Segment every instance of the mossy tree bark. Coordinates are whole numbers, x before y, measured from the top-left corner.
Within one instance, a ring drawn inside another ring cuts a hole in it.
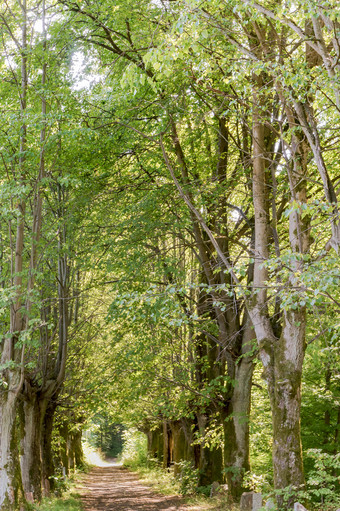
[[[41,444],[41,438],[43,414],[44,413],[40,406],[39,400],[34,392],[29,391],[33,389],[26,389],[26,400],[22,403],[21,424],[22,435],[21,442],[21,454],[20,461],[23,487],[25,494],[33,493],[34,500],[40,501],[42,497],[42,467]]]
[[[75,453],[74,436],[73,431],[68,431],[67,440],[67,451],[68,461],[69,471],[74,471],[75,469]]]
[[[207,486],[211,484],[215,481],[222,483],[224,479],[223,472],[223,454],[221,446],[212,446],[206,445],[205,435],[209,427],[214,426],[208,422],[211,418],[211,414],[197,414],[198,426],[202,440],[202,444],[200,446],[199,467],[199,486]]]
[[[244,331],[241,350],[243,355],[235,365],[234,386],[230,401],[226,407],[227,412],[224,416],[223,424],[224,430],[224,462],[228,487],[234,499],[238,500],[244,490],[243,483],[243,479],[244,473],[250,470],[249,447],[249,420],[251,401],[251,391],[254,366],[253,357],[253,350],[254,332],[249,318],[245,320]]]
[[[168,422],[169,421],[163,420],[162,426],[163,436],[162,434],[163,440],[163,444],[162,448],[163,456],[163,468],[165,469],[169,467],[171,463],[170,441],[170,430]]]
[[[42,453],[42,475],[43,487],[45,495],[47,495],[54,490],[55,486],[54,478],[55,472],[55,467],[53,459],[52,444],[52,436],[54,420],[55,413],[57,405],[55,400],[51,400],[46,410],[43,422],[42,435],[42,441],[41,445]]]
[[[69,462],[69,455],[68,451],[69,443],[69,431],[67,423],[63,423],[59,428],[60,441],[59,450],[60,461],[63,469],[64,469],[66,477],[67,475],[68,477],[70,469]]]
[[[14,387],[7,392],[2,391],[0,397],[0,507],[1,511],[12,511],[18,508],[19,504],[24,501],[18,451],[18,442],[16,434],[16,426],[17,398],[16,391],[18,387],[20,378],[20,374],[16,374],[16,378],[11,377],[11,383]]]
[[[175,477],[181,473],[180,462],[186,460],[187,448],[185,434],[182,425],[180,421],[170,421],[170,427],[172,432],[173,444],[173,453],[174,473]]]
[[[163,425],[153,430],[147,432],[147,437],[148,443],[147,447],[149,456],[156,459],[162,463],[164,458],[164,454],[163,449],[164,451],[163,429]]]
[[[74,450],[75,464],[76,468],[81,469],[83,466],[84,468],[85,460],[82,444],[82,431],[81,427],[77,427],[79,428],[74,432],[73,439]]]

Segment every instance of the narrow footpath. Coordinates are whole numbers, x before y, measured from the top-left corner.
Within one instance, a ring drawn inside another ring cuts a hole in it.
[[[187,509],[179,497],[172,497],[157,495],[139,481],[137,476],[121,466],[113,464],[108,464],[105,466],[94,467],[83,482],[84,487],[82,501],[85,511],[184,511]]]

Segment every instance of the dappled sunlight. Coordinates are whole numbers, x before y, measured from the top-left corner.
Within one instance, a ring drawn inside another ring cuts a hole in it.
[[[98,451],[93,448],[88,444],[86,443],[83,445],[85,458],[89,465],[93,465],[99,467],[107,467],[120,466],[123,464],[120,462],[116,460],[118,459],[114,458],[110,458],[104,459],[103,455]]]

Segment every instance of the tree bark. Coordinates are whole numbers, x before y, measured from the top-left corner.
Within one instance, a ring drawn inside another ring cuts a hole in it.
[[[181,421],[171,421],[170,426],[172,434],[173,444],[173,458],[172,460],[174,464],[174,475],[176,476],[180,475],[181,470],[180,465],[181,461],[187,460],[188,448],[185,435]]]
[[[14,390],[10,388],[8,392],[2,391],[0,397],[0,507],[1,511],[13,511],[24,501],[21,477],[16,434],[15,423],[17,407],[17,396]],[[12,377],[11,382],[16,390],[19,383],[20,375],[16,374],[16,378]]]
[[[171,459],[170,447],[169,428],[167,420],[163,420],[163,468],[165,469],[169,467],[170,467]]]
[[[69,455],[68,451],[69,443],[69,433],[68,428],[66,424],[64,424],[59,427],[59,433],[61,438],[60,447],[60,459],[62,466],[63,467],[65,471],[65,475],[68,476],[69,474],[70,469],[69,462]]]
[[[199,470],[199,486],[207,486],[211,484],[215,481],[222,483],[224,479],[223,474],[223,456],[222,447],[218,446],[209,447],[209,446],[205,444],[205,433],[210,424],[209,424],[211,416],[208,412],[207,414],[197,414],[198,424],[199,429],[202,440],[200,447]]]
[[[285,311],[282,333],[275,351],[274,376],[275,385],[269,389],[271,399],[273,430],[273,460],[275,488],[282,489],[291,487],[293,491],[303,489],[305,482],[304,477],[301,438],[300,421],[302,368],[305,348],[305,311],[303,306],[300,311]],[[293,507],[294,501],[293,495],[285,505],[289,508]],[[283,499],[279,496],[278,500],[280,505],[284,505]]]
[[[147,433],[148,443],[148,453],[151,458],[158,459],[162,464],[164,458],[163,447],[163,426],[159,426],[158,428]]]
[[[75,465],[77,469],[80,469],[84,467],[85,461],[83,449],[82,444],[82,429],[80,428],[74,432],[73,438],[74,452],[75,461]]]
[[[254,339],[254,333],[249,318],[246,322],[242,345],[242,355],[235,367],[235,385],[225,414],[223,423],[224,431],[224,463],[226,471],[226,477],[229,491],[235,500],[239,500],[244,490],[243,483],[244,473],[250,470],[249,447],[249,420],[251,401],[251,396],[252,380],[254,368],[252,342]]]
[[[55,467],[53,458],[52,447],[52,437],[54,418],[56,407],[57,406],[55,401],[51,401],[47,407],[43,422],[42,435],[42,442],[41,446],[42,452],[42,474],[43,488],[46,497],[51,491],[53,491],[55,487],[54,477],[55,473]]]
[[[29,396],[26,393],[26,398],[22,405],[22,428],[23,432],[21,442],[21,449],[22,453],[20,460],[23,486],[25,494],[32,492],[35,500],[40,501],[42,497],[42,459],[41,452],[42,430],[42,424],[44,413],[45,403],[40,402],[36,394],[33,389]]]
[[[74,436],[73,432],[68,431],[67,442],[67,453],[68,459],[69,471],[70,471],[74,472],[75,468],[75,453]]]

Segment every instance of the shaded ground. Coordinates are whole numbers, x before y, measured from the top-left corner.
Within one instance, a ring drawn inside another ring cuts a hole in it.
[[[152,492],[150,488],[140,483],[136,475],[124,468],[115,464],[106,464],[105,466],[95,467],[87,476],[83,483],[85,487],[82,498],[83,507],[87,511],[184,511],[188,508],[181,501],[179,497],[160,496]]]

